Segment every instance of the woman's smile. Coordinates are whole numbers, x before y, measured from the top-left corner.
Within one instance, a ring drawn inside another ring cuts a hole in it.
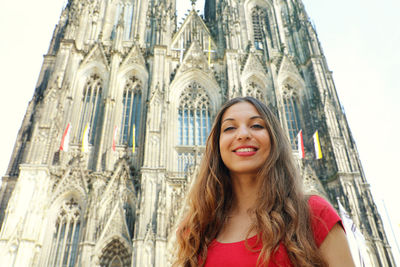
[[[227,109],[222,117],[221,130],[220,138],[219,142],[221,157],[225,165],[229,170],[231,174],[251,174],[256,175],[268,158],[270,151],[270,137],[264,120],[254,106],[247,102],[240,102],[233,105]]]
[[[256,147],[252,146],[243,146],[239,147],[232,151],[237,155],[240,156],[250,156],[255,155],[258,149]]]

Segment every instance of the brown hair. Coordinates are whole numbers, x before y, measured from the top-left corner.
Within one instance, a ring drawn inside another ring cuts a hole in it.
[[[307,197],[303,194],[301,178],[294,164],[291,147],[285,134],[278,120],[268,107],[256,99],[251,97],[233,98],[225,103],[217,115],[206,144],[206,148],[197,177],[188,195],[188,210],[177,231],[177,238],[178,244],[177,259],[174,265],[188,267],[203,265],[207,255],[207,248],[211,241],[216,238],[224,223],[233,202],[233,195],[231,182],[229,176],[229,171],[222,161],[219,146],[219,140],[221,128],[221,119],[226,110],[233,105],[240,102],[248,102],[256,108],[266,123],[271,141],[270,153],[264,165],[257,174],[261,179],[261,184],[254,210],[255,220],[248,233],[254,230],[259,234],[263,245],[257,262],[266,267],[270,257],[277,249],[280,243],[285,246],[290,259],[294,266],[310,267],[315,266],[327,266],[318,250],[314,240],[310,224],[310,215]]]

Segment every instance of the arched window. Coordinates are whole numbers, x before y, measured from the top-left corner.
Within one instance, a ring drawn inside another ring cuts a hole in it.
[[[245,95],[253,97],[265,103],[265,99],[260,87],[254,82],[249,82],[246,87],[246,91]]]
[[[178,114],[179,125],[178,144],[182,146],[205,146],[206,140],[211,127],[211,122],[209,110],[209,99],[204,89],[196,83],[191,83],[182,94],[180,100],[180,104]]]
[[[86,127],[91,127],[88,135],[89,144],[93,144],[98,120],[98,117],[101,105],[102,93],[102,79],[96,74],[92,74],[88,79],[84,87],[83,94],[82,103],[80,125],[79,123],[78,139],[82,141],[84,131]]]
[[[286,85],[284,93],[283,101],[286,121],[287,122],[288,132],[293,150],[297,148],[297,143],[296,145],[297,139],[297,135],[300,131],[300,127],[299,112],[297,104],[297,97],[295,96],[293,88],[289,85]]]
[[[263,49],[263,38],[262,23],[260,19],[259,9],[257,7],[253,9],[252,14],[253,33],[254,37],[254,45],[256,49]]]
[[[264,48],[265,43],[267,36],[271,43],[272,47],[274,47],[274,44],[271,33],[271,29],[269,19],[267,14],[267,10],[264,9],[257,6],[252,9],[251,14],[253,30],[254,44],[255,48],[258,49],[263,50]]]
[[[200,161],[202,154],[197,148],[205,146],[208,135],[211,128],[211,121],[209,108],[210,104],[209,98],[205,90],[198,83],[192,82],[183,92],[180,98],[180,104],[178,112],[179,129],[178,132],[178,172],[186,174],[192,172],[194,168]]]
[[[138,134],[140,125],[141,107],[142,96],[141,83],[136,77],[132,76],[128,80],[125,86],[123,96],[123,117],[121,123],[121,127],[120,144],[124,144],[130,147],[138,145]]]
[[[50,259],[49,266],[62,266],[71,267],[75,266],[75,264],[77,257],[79,236],[81,224],[81,211],[79,206],[77,202],[72,198],[69,200],[64,202],[61,208],[56,221],[55,231],[53,235],[51,249]]]

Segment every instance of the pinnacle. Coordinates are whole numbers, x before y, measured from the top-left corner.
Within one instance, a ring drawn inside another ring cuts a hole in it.
[[[194,11],[196,6],[196,1],[198,0],[191,0],[192,8]]]

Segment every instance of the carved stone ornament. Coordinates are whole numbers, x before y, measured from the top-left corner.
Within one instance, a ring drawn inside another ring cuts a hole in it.
[[[145,66],[145,60],[138,46],[136,45],[134,45],[128,54],[122,62],[120,67],[134,64],[142,65],[140,66]]]
[[[88,54],[86,56],[82,62],[82,65],[84,65],[91,62],[99,62],[103,64],[108,68],[109,68],[109,64],[104,50],[100,44],[98,43],[96,43],[92,48]]]
[[[178,70],[178,74],[183,73],[187,71],[192,69],[196,69],[201,70],[209,74],[211,74],[211,70],[208,65],[208,62],[206,58],[197,41],[194,41],[191,45],[188,51],[183,60],[183,62],[181,66]]]
[[[267,77],[265,70],[257,56],[253,53],[250,53],[244,66],[244,68],[242,72],[242,76],[249,73],[260,72]]]

